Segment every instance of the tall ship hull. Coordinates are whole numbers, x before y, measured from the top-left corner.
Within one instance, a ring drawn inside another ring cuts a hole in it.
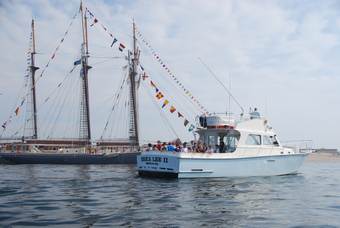
[[[53,140],[31,140],[23,143],[9,143],[2,147],[0,147],[0,164],[135,164],[137,155],[139,155],[138,148],[137,146],[130,145],[125,142],[97,142],[95,146],[86,146],[86,141]]]
[[[38,153],[24,152],[14,153],[0,152],[0,163],[5,164],[54,164],[77,165],[104,164],[136,164],[136,158],[139,153],[137,152],[120,153],[104,154],[88,154],[70,153],[66,154],[54,153]]]

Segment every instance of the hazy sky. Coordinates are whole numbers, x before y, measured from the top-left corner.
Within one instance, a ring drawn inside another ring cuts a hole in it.
[[[132,17],[136,21],[138,28],[184,85],[189,89],[210,112],[226,112],[228,97],[220,85],[215,81],[198,60],[198,57],[202,58],[216,73],[227,86],[231,85],[231,90],[245,108],[256,107],[265,115],[276,130],[282,141],[311,139],[317,147],[340,148],[340,44],[340,1],[334,1],[194,1],[120,1],[88,0],[83,2],[115,36],[129,47],[131,43]],[[42,68],[45,64],[64,33],[73,16],[79,7],[79,1],[4,1],[0,1],[0,66],[2,70],[0,77],[0,121],[5,121],[18,103],[17,96],[24,81],[31,18],[36,19],[37,65]],[[97,24],[89,28],[90,54],[90,63],[94,67],[90,73],[91,116],[94,139],[100,136],[111,107],[112,96],[119,86],[122,75],[122,67],[126,64],[117,48],[109,48],[112,40]],[[54,90],[78,57],[81,41],[79,16],[55,59],[37,85],[38,105]],[[64,133],[77,132],[76,122],[78,113],[74,107],[80,92],[71,86],[60,94],[67,93],[68,112],[60,116],[57,124],[48,123],[58,115],[58,109],[54,110],[50,103],[40,107],[39,115],[39,132],[54,132],[54,137]],[[170,139],[176,137],[162,119],[159,112],[152,103],[148,94],[155,92],[146,84],[140,87],[140,108],[141,136],[143,140]],[[193,107],[188,104],[162,68],[153,59],[149,50],[140,43],[142,52],[141,61],[151,76],[178,109],[185,113],[189,120],[193,120],[195,113]],[[187,139],[191,136],[177,117],[166,111],[162,114],[169,119],[177,134]],[[80,80],[76,70],[67,83],[72,84]],[[100,63],[100,56],[112,56],[120,58]],[[236,105],[232,104],[232,112],[239,113]],[[43,129],[49,124],[51,129]],[[59,99],[57,90],[55,97]]]

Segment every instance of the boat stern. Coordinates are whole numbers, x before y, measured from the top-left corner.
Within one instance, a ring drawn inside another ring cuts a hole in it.
[[[179,155],[175,152],[162,152],[152,151],[143,152],[137,156],[137,169],[139,176],[146,177],[160,177],[177,178],[179,170]]]

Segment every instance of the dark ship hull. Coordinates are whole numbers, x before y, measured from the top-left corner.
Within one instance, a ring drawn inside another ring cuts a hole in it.
[[[136,164],[137,159],[135,158],[141,153],[137,152],[130,152],[107,154],[83,154],[71,153],[67,154],[47,153],[32,153],[28,152],[14,153],[0,152],[0,164],[57,164],[78,165],[101,164]]]

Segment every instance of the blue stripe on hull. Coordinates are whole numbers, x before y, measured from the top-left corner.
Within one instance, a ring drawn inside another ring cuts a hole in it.
[[[105,155],[80,154],[50,154],[46,153],[46,154],[39,153],[35,154],[29,153],[0,153],[0,163],[5,164],[136,164],[136,157],[141,153],[137,152],[132,152],[130,153],[121,153]]]

